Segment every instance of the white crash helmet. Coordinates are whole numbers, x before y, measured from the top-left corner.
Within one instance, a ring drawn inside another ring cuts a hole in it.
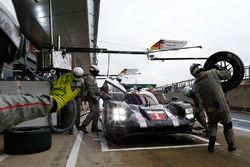
[[[203,71],[202,65],[201,64],[197,64],[193,63],[190,67],[190,73],[195,77],[202,71]]]
[[[82,77],[84,73],[84,70],[80,67],[74,67],[73,72],[74,76],[78,78]]]
[[[186,86],[183,88],[183,92],[185,96],[190,97],[192,96],[193,92],[192,87],[188,86]]]

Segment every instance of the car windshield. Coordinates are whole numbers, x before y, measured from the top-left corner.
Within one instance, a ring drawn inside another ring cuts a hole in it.
[[[149,105],[154,105],[159,104],[157,100],[154,96],[155,95],[149,94],[142,94],[134,93],[131,93],[127,94],[125,99],[126,103],[131,104],[144,105],[148,106]]]

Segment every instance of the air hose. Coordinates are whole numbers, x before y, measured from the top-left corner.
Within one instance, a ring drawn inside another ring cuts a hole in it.
[[[24,62],[26,66],[31,73],[37,77],[42,80],[48,80],[50,79],[46,78],[40,76],[32,70],[28,64],[27,59],[27,52],[24,56]]]
[[[73,118],[72,119],[68,126],[64,128],[58,128],[53,125],[52,118],[52,109],[48,114],[48,120],[49,126],[52,131],[56,133],[63,133],[69,130],[74,126],[77,114],[77,108],[75,100],[73,100],[69,102],[68,105],[73,106],[69,109],[72,109]]]

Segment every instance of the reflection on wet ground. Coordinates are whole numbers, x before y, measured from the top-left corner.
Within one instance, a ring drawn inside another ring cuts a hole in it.
[[[234,127],[242,128],[250,130],[250,121],[241,120],[237,119],[233,119],[232,123],[233,121],[233,124]]]

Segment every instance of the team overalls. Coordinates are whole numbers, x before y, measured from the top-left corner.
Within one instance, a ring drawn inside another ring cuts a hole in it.
[[[230,110],[222,88],[221,85],[221,80],[229,79],[231,76],[229,71],[225,70],[219,70],[211,69],[213,70],[204,71],[199,74],[196,79],[194,85],[195,90],[197,94],[202,100],[203,107],[205,108],[208,118],[208,120],[209,136],[215,138],[216,136],[218,124],[220,122],[224,127],[224,135],[227,142],[229,144],[234,142],[234,135],[232,127],[232,123],[231,119]]]

